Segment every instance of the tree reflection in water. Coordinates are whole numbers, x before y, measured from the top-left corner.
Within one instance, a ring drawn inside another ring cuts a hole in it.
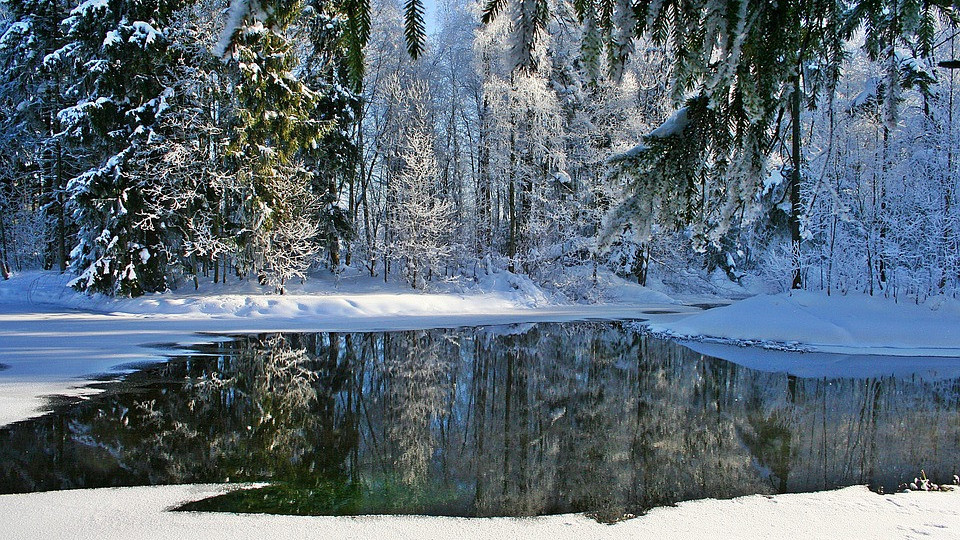
[[[313,514],[400,513],[447,515],[527,515],[585,510],[603,521],[686,499],[822,489],[861,483],[892,486],[920,470],[950,478],[960,460],[960,382],[897,378],[861,379],[806,379],[755,371],[701,355],[673,343],[642,336],[610,323],[579,323],[380,333],[331,333],[248,336],[210,346],[108,384],[105,394],[59,408],[52,414],[0,430],[0,492],[182,482],[269,481],[274,485],[196,503],[189,508]]]

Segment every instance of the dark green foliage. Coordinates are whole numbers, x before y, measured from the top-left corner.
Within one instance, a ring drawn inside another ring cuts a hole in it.
[[[369,0],[344,0],[343,10],[346,15],[346,27],[343,33],[343,39],[345,46],[352,85],[355,90],[359,89],[362,83],[364,71],[364,54],[363,50],[369,38],[371,25]]]
[[[306,82],[320,94],[312,112],[313,118],[330,129],[316,145],[304,149],[303,157],[306,168],[311,172],[311,191],[319,197],[317,208],[318,235],[327,251],[331,268],[335,269],[339,266],[341,246],[353,237],[352,219],[347,209],[342,208],[340,201],[343,190],[352,191],[360,157],[355,140],[360,99],[357,94],[348,90],[351,75],[348,66],[349,51],[338,46],[348,29],[334,17],[322,10],[322,1],[314,0],[312,4],[316,15],[309,25],[310,54],[305,58]]]
[[[286,31],[302,11],[303,2],[260,2],[259,9],[248,11],[231,39],[227,52],[230,75],[234,79],[236,102],[226,155],[236,170],[236,188],[239,199],[235,218],[243,228],[239,238],[241,253],[240,267],[242,272],[255,272],[264,284],[273,284],[281,292],[288,277],[301,276],[309,265],[315,231],[308,219],[314,203],[307,189],[309,174],[301,166],[297,155],[304,149],[315,147],[326,130],[322,122],[311,116],[319,96],[294,73],[298,60]]]
[[[171,275],[195,275],[203,268],[216,267],[224,254],[240,275],[253,273],[282,292],[285,280],[302,275],[312,262],[320,239],[331,245],[331,260],[338,257],[339,242],[351,236],[348,216],[339,206],[340,188],[352,179],[357,154],[350,137],[357,99],[350,91],[350,30],[369,34],[369,18],[342,18],[340,10],[357,2],[302,2],[260,2],[232,5],[230,14],[208,15],[203,27],[193,28],[198,13],[215,13],[219,8],[205,3],[112,1],[88,2],[65,14],[65,42],[47,63],[70,79],[69,104],[57,116],[63,124],[59,139],[79,155],[80,168],[70,183],[72,217],[79,226],[79,240],[70,261],[80,276],[74,283],[80,289],[113,294],[136,295],[168,288]],[[222,25],[227,15],[235,16],[217,48],[209,42],[210,26]],[[292,40],[292,29],[307,30],[311,46],[303,58]],[[170,34],[180,40],[171,47]],[[222,48],[222,60],[212,53]],[[176,23],[173,33],[164,27]]]
[[[404,7],[405,22],[404,33],[406,40],[408,53],[415,59],[419,57],[424,51],[426,35],[424,17],[424,8],[422,0],[406,0]]]
[[[68,182],[73,216],[79,226],[78,243],[71,254],[71,263],[80,276],[74,283],[77,288],[99,292],[137,295],[147,291],[165,291],[167,257],[160,228],[145,211],[144,193],[152,179],[140,174],[142,167],[134,158],[145,147],[154,143],[153,126],[166,106],[166,97],[159,75],[165,71],[167,42],[163,29],[170,16],[181,5],[179,1],[148,2],[136,0],[112,0],[107,2],[85,2],[70,12],[62,24],[67,30],[67,44],[51,58],[71,79],[70,102],[75,103],[59,113],[66,143],[83,151],[83,171]]]

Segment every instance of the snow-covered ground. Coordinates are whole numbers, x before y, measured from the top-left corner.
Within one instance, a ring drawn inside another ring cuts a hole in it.
[[[170,507],[222,493],[227,488],[216,485],[184,485],[49,492],[0,496],[0,528],[7,538],[173,539],[352,538],[431,539],[468,538],[501,540],[505,538],[538,538],[565,539],[638,538],[679,539],[712,538],[764,539],[789,537],[809,539],[960,538],[960,492],[917,492],[880,496],[861,486],[817,493],[770,496],[757,495],[728,500],[698,500],[652,510],[648,514],[611,525],[601,524],[582,515],[561,515],[530,518],[459,518],[407,516],[316,517],[240,514],[169,512]]]
[[[725,306],[679,319],[651,323],[650,328],[655,333],[696,341],[759,346],[772,349],[852,355],[868,355],[953,358],[960,364],[960,301],[947,298],[933,298],[920,305],[912,303],[862,295],[830,296],[817,292],[796,291],[777,295],[759,295]]]

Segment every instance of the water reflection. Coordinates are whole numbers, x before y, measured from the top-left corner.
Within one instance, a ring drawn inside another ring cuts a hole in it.
[[[342,334],[332,333],[250,336],[206,347],[202,351],[135,373],[91,400],[61,407],[53,414],[0,430],[0,493],[98,486],[194,482],[273,481],[274,486],[199,503],[191,508],[320,514],[411,513],[442,515],[527,515],[586,510],[604,521],[686,499],[824,489],[859,483],[891,486],[923,469],[943,480],[955,474],[960,454],[960,379],[878,378],[807,378],[755,371],[606,323],[532,325],[453,330]]]

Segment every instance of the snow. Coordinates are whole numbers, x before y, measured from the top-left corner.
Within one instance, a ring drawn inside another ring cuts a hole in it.
[[[99,11],[108,9],[109,5],[108,0],[86,0],[71,11],[70,15],[75,16],[79,15],[80,16],[87,17],[96,12]]]
[[[69,56],[78,46],[74,43],[70,43],[57,50],[44,56],[43,61],[43,65],[50,70],[56,68],[59,63],[63,62],[64,58]]]
[[[827,296],[824,292],[794,291],[777,295],[760,295],[740,301],[732,305],[700,313],[678,320],[650,325],[651,331],[679,338],[755,345],[789,350],[856,355],[871,355],[960,358],[960,300],[938,297],[919,305],[907,302],[856,294]]]
[[[681,135],[689,123],[688,111],[688,107],[682,107],[675,112],[665,121],[659,126],[643,137],[644,141],[649,141],[651,139],[661,139]],[[623,161],[636,160],[651,148],[644,142],[640,143],[625,151],[614,155],[608,158],[607,162],[612,164]]]
[[[0,527],[7,537],[22,539],[57,538],[141,539],[286,538],[391,538],[408,539],[489,538],[541,538],[586,540],[608,538],[655,538],[664,539],[715,538],[720,530],[724,538],[763,539],[784,537],[865,539],[884,538],[960,538],[960,492],[914,492],[892,495],[877,495],[860,486],[825,492],[771,496],[757,495],[728,500],[698,500],[652,510],[647,514],[611,525],[601,524],[585,516],[569,514],[528,518],[468,518],[403,516],[320,517],[249,514],[170,512],[169,508],[246,486],[205,485],[164,486],[62,491],[0,496]]]
[[[15,46],[19,40],[23,39],[23,36],[30,32],[31,28],[31,23],[27,21],[18,21],[13,23],[12,23],[0,38],[0,47],[6,48]]]
[[[135,21],[132,25],[134,31],[128,41],[137,44],[143,48],[153,44],[164,40],[163,34],[157,30],[149,23],[142,21]]]
[[[688,112],[688,107],[683,107],[678,110],[662,124],[644,137],[648,139],[655,138],[665,138],[682,134],[683,131],[689,123]]]
[[[584,265],[579,267],[573,267],[566,269],[567,275],[579,277],[583,282],[591,282],[594,278],[594,271],[600,301],[609,303],[620,304],[655,305],[671,305],[675,307],[681,303],[678,299],[649,287],[641,286],[634,281],[628,281],[617,276],[614,272],[603,266],[599,266],[595,269],[590,265]]]
[[[864,84],[864,89],[852,100],[850,108],[855,109],[863,106],[872,100],[876,99],[879,86],[879,80],[875,77],[870,77]]]
[[[84,397],[96,394],[98,391],[92,388],[86,387],[79,381],[14,380],[10,381],[0,379],[0,427],[11,423],[35,416],[46,404],[37,398],[45,396]]]
[[[241,27],[244,20],[250,11],[249,0],[232,0],[229,9],[227,22],[221,34],[217,45],[214,54],[220,58],[224,58],[233,43],[234,36]]]
[[[566,171],[562,170],[558,170],[553,173],[554,179],[562,185],[569,186],[573,185],[573,182],[570,176]]]
[[[753,370],[775,373],[784,373],[801,378],[823,379],[841,378],[874,379],[891,376],[903,379],[913,379],[929,381],[960,379],[960,360],[953,357],[913,356],[893,356],[873,354],[846,354],[790,351],[756,347],[745,347],[740,345],[707,341],[680,341],[684,346],[704,355],[729,361]]]
[[[102,45],[104,48],[108,48],[112,46],[121,44],[123,42],[122,37],[117,30],[111,30],[107,32]]]
[[[642,142],[623,152],[614,155],[608,158],[607,162],[613,164],[618,162],[639,159],[646,151],[651,150],[649,146]]]

